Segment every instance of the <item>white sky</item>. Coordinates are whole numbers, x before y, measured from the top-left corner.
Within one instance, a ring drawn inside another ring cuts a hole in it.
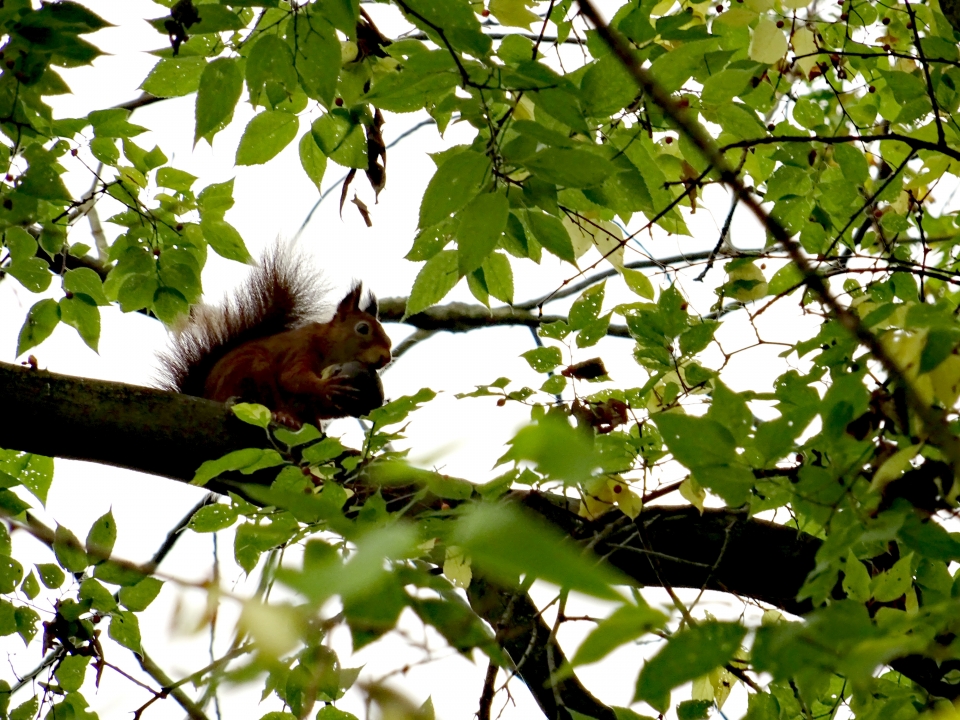
[[[428,385],[443,394],[413,418],[408,431],[414,458],[421,458],[445,472],[479,482],[496,475],[491,466],[528,414],[516,407],[497,408],[493,398],[457,400],[452,396],[504,375],[536,389],[543,382],[518,355],[534,346],[527,328],[503,328],[457,335],[439,334],[402,357],[383,377],[388,398],[408,394]],[[386,187],[377,205],[362,174],[353,185],[372,212],[373,227],[369,229],[349,202],[339,218],[335,191],[316,212],[300,241],[331,279],[344,286],[356,276],[383,297],[407,295],[420,265],[402,259],[414,238],[420,197],[435,168],[426,154],[473,139],[474,129],[453,124],[442,138],[429,126],[388,151]],[[166,101],[137,110],[130,120],[151,130],[134,141],[147,149],[158,143],[173,165],[199,176],[195,189],[234,177],[236,204],[226,218],[241,231],[253,256],[276,238],[291,239],[317,199],[317,191],[300,168],[295,142],[266,166],[233,167],[235,148],[253,110],[241,100],[233,123],[213,141],[192,147],[194,96]],[[119,523],[118,553],[133,561],[145,561],[180,517],[202,496],[202,491],[178,483],[101,466],[59,460],[45,520],[61,522],[82,537],[95,519],[111,508]],[[107,53],[90,68],[63,72],[74,94],[52,99],[57,116],[76,116],[138,97],[138,87],[156,60],[142,51],[162,47],[167,41],[142,20],[167,14],[166,9],[145,0],[89,0],[84,3],[116,26],[90,38]],[[157,321],[105,307],[99,356],[88,349],[71,328],[61,325],[45,343],[30,351],[44,368],[63,373],[148,385],[156,370],[155,353],[165,345],[166,333]],[[207,664],[207,635],[189,636],[183,629],[203,605],[198,593],[180,592],[169,583],[141,622],[146,650],[175,678]],[[393,682],[419,703],[431,694],[440,718],[471,717],[476,709],[485,666],[455,657],[412,670]],[[704,250],[714,245],[728,205],[724,192],[710,188],[699,212],[687,219],[695,238],[668,238],[662,232],[643,240],[647,250],[659,257]],[[628,705],[642,655],[636,646],[626,646],[604,663],[579,672],[586,685],[606,703]],[[348,633],[337,630],[332,640],[345,666],[366,665],[363,677],[374,678],[421,657],[405,638],[394,636],[351,658]],[[724,379],[733,388],[764,387],[784,369],[775,345],[735,356]],[[25,313],[37,298],[9,278],[0,288],[0,359],[13,362],[17,336]],[[108,669],[99,692],[88,686],[85,694],[102,718],[122,717],[148,699],[145,693]],[[517,302],[540,296],[576,272],[546,254],[541,266],[513,260]],[[631,360],[632,342],[610,337],[595,347],[564,356],[573,362],[601,354],[618,386],[641,385],[647,377]],[[186,535],[162,567],[182,577],[206,578],[211,564],[211,536]],[[203,278],[206,297],[214,302],[244,278],[244,268],[212,254]],[[260,697],[256,687],[224,694],[224,717],[255,717],[279,706],[274,697],[253,710]],[[720,262],[704,285],[691,282],[692,273],[678,279],[696,311],[706,313],[714,298],[710,281],[723,277]],[[0,639],[0,652],[15,653],[11,665],[22,673],[41,658],[37,641],[25,653],[18,637]],[[718,335],[728,350],[756,341],[744,318],[732,317]],[[538,717],[539,712],[520,682],[512,682],[513,701],[501,716],[507,719]],[[734,223],[733,242],[740,247],[759,247],[763,241],[751,220],[740,213]],[[790,338],[802,329],[771,311],[761,325],[765,339]],[[244,582],[232,559],[232,533],[219,536],[224,585]],[[388,143],[425,116],[385,114],[384,138]],[[403,27],[391,8],[370,7],[381,29],[389,36]],[[618,278],[608,282],[606,309],[632,297]],[[234,608],[228,603],[222,607],[217,646],[228,644]],[[170,700],[153,705],[146,715],[153,720],[183,716]],[[78,198],[92,181],[86,172],[71,172],[65,180]],[[46,552],[18,536],[18,551],[42,563],[51,560]],[[107,659],[131,670],[127,651],[111,646]],[[586,625],[567,623],[561,637],[572,640],[588,631]],[[351,693],[339,706],[363,716],[357,693]],[[597,604],[573,605],[567,613],[605,614]],[[80,220],[70,240],[89,242],[89,225]],[[473,301],[463,282],[446,300]],[[727,605],[708,598],[699,607],[721,615]],[[344,420],[337,427],[356,443],[356,424]],[[330,162],[324,189],[345,172]],[[410,332],[409,327],[388,326],[395,344]],[[433,633],[426,633],[439,656],[450,654]],[[424,636],[416,621],[403,623],[415,640]],[[565,312],[569,301],[548,306],[546,312]],[[101,221],[112,214],[105,201],[99,208]],[[665,602],[661,593],[650,593],[651,602]],[[109,239],[120,230],[105,223]],[[550,590],[542,588],[536,599],[548,599]],[[737,716],[733,700],[726,710]],[[171,620],[179,605],[179,622]]]

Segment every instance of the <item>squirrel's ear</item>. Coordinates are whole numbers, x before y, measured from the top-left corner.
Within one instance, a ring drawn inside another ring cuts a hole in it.
[[[357,283],[338,305],[337,310],[337,315],[343,317],[350,313],[361,310],[360,305],[362,294],[362,284]]]
[[[370,293],[363,305],[360,309],[365,312],[375,317],[378,317],[379,311],[378,301],[375,295]]]

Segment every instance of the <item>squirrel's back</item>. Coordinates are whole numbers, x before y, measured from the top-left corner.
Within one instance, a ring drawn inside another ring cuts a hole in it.
[[[160,388],[203,398],[206,381],[215,365],[228,353],[246,343],[281,333],[318,320],[324,309],[324,300],[327,290],[319,273],[299,254],[276,243],[266,251],[250,277],[236,293],[226,298],[220,306],[195,306],[187,320],[175,331],[171,349],[160,356],[161,367]]]

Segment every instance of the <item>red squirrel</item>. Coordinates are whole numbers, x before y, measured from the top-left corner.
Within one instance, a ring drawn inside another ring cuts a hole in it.
[[[221,402],[236,401],[260,403],[271,409],[277,422],[294,427],[335,417],[360,416],[383,404],[383,389],[376,371],[391,361],[391,341],[378,320],[376,299],[363,300],[362,287],[358,282],[339,303],[331,320],[319,323],[326,291],[320,276],[298,256],[278,246],[268,250],[244,287],[219,307],[197,306],[173,338],[173,348],[161,357],[162,388]]]

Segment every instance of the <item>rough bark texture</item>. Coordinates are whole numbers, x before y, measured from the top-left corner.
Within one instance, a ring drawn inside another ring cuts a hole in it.
[[[202,462],[239,448],[264,445],[263,431],[237,421],[223,405],[196,398],[116,383],[76,378],[0,363],[0,397],[6,417],[16,419],[4,430],[3,443],[10,449],[117,466],[187,482]],[[796,530],[727,510],[707,510],[702,514],[692,507],[647,506],[634,522],[614,512],[591,523],[577,516],[575,502],[561,496],[534,492],[513,492],[510,498],[592,549],[640,585],[710,589],[758,600],[797,615],[812,609],[794,598],[813,565],[820,540]],[[527,595],[480,583],[470,594],[475,610],[497,630],[520,675],[550,719],[567,717],[567,707],[602,719],[612,715],[574,678],[554,688],[542,683],[564,659]],[[954,699],[960,696],[960,688],[942,680],[949,671],[960,668],[960,661],[937,663],[917,655],[896,660],[891,665],[934,694]],[[237,486],[227,481],[206,486],[215,491],[237,490]],[[504,621],[504,611],[512,601],[512,622]],[[443,502],[438,498],[424,498],[426,505]],[[242,483],[259,479],[245,476]]]

